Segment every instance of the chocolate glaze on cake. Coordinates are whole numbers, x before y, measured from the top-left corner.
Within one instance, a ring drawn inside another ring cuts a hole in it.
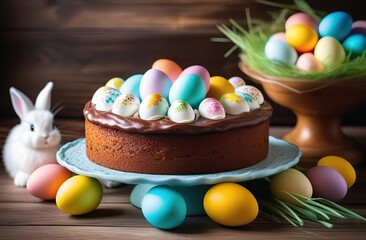
[[[124,118],[113,113],[95,110],[94,105],[89,102],[84,107],[86,143],[86,153],[90,160],[105,167],[124,171],[154,174],[197,174],[212,173],[236,170],[249,166],[261,161],[267,156],[268,150],[269,120],[272,113],[272,107],[266,102],[258,109],[237,115],[227,115],[226,119],[212,120],[200,117],[195,122],[182,124],[176,123],[166,118],[153,121],[142,120],[138,117]]]

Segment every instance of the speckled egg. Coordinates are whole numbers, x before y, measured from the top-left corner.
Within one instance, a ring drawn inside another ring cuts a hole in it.
[[[124,83],[120,89],[121,93],[129,93],[134,94],[141,102],[140,91],[140,83],[143,76],[143,74],[137,74],[130,76]]]
[[[92,103],[95,104],[95,109],[101,111],[108,111],[112,110],[115,100],[121,95],[120,91],[110,87],[106,87],[104,86],[100,88],[94,93],[94,94],[92,98]]]
[[[141,119],[148,120],[157,120],[162,118],[166,116],[169,108],[169,104],[165,98],[158,94],[153,93],[148,95],[142,100],[142,101],[139,108],[139,115]]]
[[[343,47],[335,38],[327,36],[320,39],[315,47],[314,51],[314,55],[322,64],[330,66],[335,64],[342,63],[345,59],[346,56],[345,51]]]
[[[260,106],[256,100],[255,100],[253,96],[247,93],[239,91],[234,92],[241,97],[249,106],[250,110],[254,110],[260,108]]]
[[[329,36],[334,38],[338,40],[338,41],[342,41],[350,34],[352,27],[353,20],[350,14],[347,13],[342,11],[336,11],[330,13],[323,18],[319,24],[318,31],[321,37]]]
[[[213,98],[206,98],[200,103],[199,108],[199,112],[202,117],[214,120],[223,119],[227,116],[226,115],[224,107],[222,105],[217,99]]]
[[[115,77],[107,81],[107,84],[106,82],[105,86],[110,87],[115,89],[120,90],[120,89],[122,86],[124,82],[125,81],[121,78],[119,77]]]
[[[113,105],[112,112],[118,115],[125,117],[130,117],[134,115],[139,109],[140,104],[140,100],[134,95],[130,93],[122,93],[115,101]]]
[[[220,102],[224,108],[226,113],[229,114],[233,115],[237,115],[244,112],[249,112],[250,110],[248,103],[247,103],[238,95],[234,93],[229,93],[225,94],[221,97]]]
[[[169,96],[169,92],[172,85],[172,82],[170,78],[163,72],[157,69],[149,69],[143,76],[140,83],[140,95],[143,100],[147,95],[148,95],[152,93],[158,94],[162,96],[167,100]]]
[[[168,118],[172,121],[176,122],[177,123],[188,123],[194,121],[195,117],[195,113],[192,107],[186,102],[182,100],[175,100],[171,105],[169,108],[168,113]]]
[[[255,87],[250,85],[245,85],[247,86],[242,86],[235,89],[235,92],[242,92],[247,93],[254,97],[254,99],[259,103],[257,104],[262,105],[264,102],[264,97],[262,93],[259,89]]]
[[[228,80],[231,85],[235,88],[246,85],[245,81],[240,77],[236,76],[232,77],[229,79]]]

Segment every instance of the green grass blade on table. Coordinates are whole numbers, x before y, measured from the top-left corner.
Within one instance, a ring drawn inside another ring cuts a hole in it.
[[[334,209],[338,210],[341,214],[350,219],[360,220],[362,221],[366,221],[366,218],[344,207],[338,204],[323,198],[315,198],[313,199],[323,204],[333,208]]]

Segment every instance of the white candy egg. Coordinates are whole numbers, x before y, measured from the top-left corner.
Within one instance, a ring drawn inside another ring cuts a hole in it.
[[[130,93],[122,93],[115,101],[113,105],[112,112],[123,117],[130,117],[134,115],[139,109],[140,103],[139,99],[134,95]]]
[[[241,86],[236,89],[235,88],[235,92],[242,92],[247,93],[253,96],[256,101],[257,101],[259,105],[263,104],[264,100],[263,94],[262,94],[260,90],[259,91],[256,87],[249,85],[244,85],[246,86]]]
[[[124,82],[124,80],[123,79],[118,77],[113,77],[115,78],[110,79],[106,84],[105,86],[110,87],[115,89],[120,90]]]
[[[162,118],[166,116],[168,111],[169,105],[166,99],[160,95],[159,94],[151,93],[153,94],[148,94],[143,100],[140,105],[139,110],[139,115],[141,119],[148,120],[157,120]]]
[[[253,96],[247,93],[238,91],[236,92],[234,92],[238,95],[249,105],[250,110],[254,110],[260,108],[260,106],[256,100],[255,100]]]
[[[199,112],[202,117],[214,120],[223,119],[226,117],[225,109],[224,108],[220,102],[217,99],[213,98],[206,98],[200,103],[199,108]]]
[[[249,112],[250,110],[250,108],[248,104],[238,95],[234,93],[226,93],[220,98],[220,102],[223,106],[227,114],[236,115],[237,115],[244,112]]]
[[[177,123],[188,123],[194,121],[195,117],[195,113],[192,107],[186,102],[182,100],[175,100],[171,105],[168,111],[168,115],[169,119]]]
[[[119,91],[113,88],[104,86],[100,88],[94,93],[94,94],[92,98],[92,103],[95,104],[95,109],[101,111],[110,111],[113,107],[113,105],[115,101],[121,94]]]
[[[240,77],[236,76],[234,77],[232,77],[229,79],[228,80],[231,84],[235,88],[246,85],[245,81]]]

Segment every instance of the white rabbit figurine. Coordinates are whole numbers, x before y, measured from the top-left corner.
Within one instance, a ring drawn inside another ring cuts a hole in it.
[[[34,105],[28,97],[18,90],[14,88],[10,88],[10,94],[13,107],[22,122],[15,126],[11,130],[5,142],[3,150],[3,159],[5,167],[10,176],[14,179],[14,185],[21,187],[25,187],[28,179],[31,173],[38,168],[46,164],[52,163],[56,163],[56,153],[60,147],[61,135],[58,129],[54,125],[54,116],[50,109],[51,105],[51,91],[53,87],[53,83],[49,82],[42,90],[39,94]]]

